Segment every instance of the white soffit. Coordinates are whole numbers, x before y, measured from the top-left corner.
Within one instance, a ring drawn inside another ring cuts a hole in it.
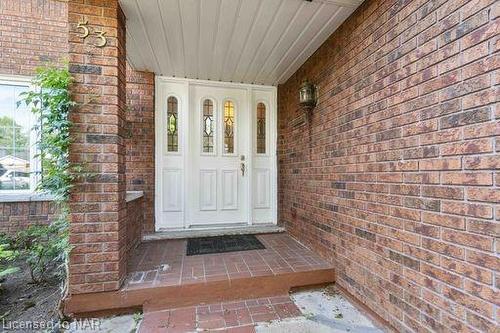
[[[254,84],[275,85],[283,83],[299,68],[354,10],[363,1],[359,0],[315,0],[311,1],[299,0],[119,0],[127,19],[127,59],[136,70],[148,70],[160,75],[200,79]]]

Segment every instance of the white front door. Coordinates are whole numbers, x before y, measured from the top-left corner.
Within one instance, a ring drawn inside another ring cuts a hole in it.
[[[247,160],[250,149],[248,140],[250,120],[247,99],[247,90],[243,88],[234,88],[199,85],[191,85],[190,90],[190,144],[190,188],[188,202],[188,216],[189,226],[223,225],[228,224],[248,224],[248,183]]]
[[[157,230],[173,229],[219,227],[264,223],[276,224],[276,118],[276,87],[246,85],[193,80],[156,77],[156,112],[155,117],[156,129],[156,184],[155,213]]]

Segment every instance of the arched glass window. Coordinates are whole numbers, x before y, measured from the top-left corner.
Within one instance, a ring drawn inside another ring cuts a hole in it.
[[[264,103],[257,103],[256,126],[257,149],[258,154],[266,154],[266,107]]]
[[[209,99],[205,99],[203,103],[202,126],[203,150],[204,153],[210,153],[214,152],[214,127],[215,123],[214,110],[213,102]]]
[[[235,115],[234,104],[230,101],[226,101],[224,104],[224,153],[230,154],[234,153],[234,143]]]
[[[176,97],[170,96],[167,101],[167,152],[178,152],[178,102]]]

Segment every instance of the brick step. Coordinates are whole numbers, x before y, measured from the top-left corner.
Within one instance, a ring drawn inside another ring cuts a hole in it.
[[[146,333],[162,331],[190,332],[201,331],[214,330],[226,332],[253,333],[255,332],[254,326],[258,323],[266,322],[274,320],[283,320],[289,318],[300,317],[302,313],[288,294],[279,296],[241,300],[232,302],[227,302],[209,303],[200,305],[155,311],[147,312],[144,313],[144,318],[139,327],[139,333]]]
[[[335,281],[334,267],[318,255],[303,246],[286,234],[266,234],[257,236],[266,249],[191,256],[186,255],[186,240],[166,240],[143,243],[137,248],[129,264],[129,274],[122,288],[118,291],[73,295],[65,301],[65,312],[75,314],[88,314],[102,311],[111,313],[122,309],[139,308],[146,312],[194,305],[254,298],[269,297],[287,294],[291,288],[330,283]]]
[[[335,275],[333,267],[315,270],[232,279],[186,284],[175,286],[143,286],[135,288],[127,288],[114,292],[109,292],[74,295],[67,299],[65,303],[65,313],[85,315],[100,312],[112,313],[127,309],[141,309],[145,311],[156,311],[169,308],[189,306],[206,303],[224,302],[240,300],[275,296],[287,294],[291,288],[330,283],[335,282]]]

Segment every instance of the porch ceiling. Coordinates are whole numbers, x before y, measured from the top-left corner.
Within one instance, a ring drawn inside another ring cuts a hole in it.
[[[311,2],[303,0],[119,0],[127,19],[127,57],[132,66],[138,70],[149,70],[161,75],[223,81],[274,85],[285,82],[328,37],[354,10],[363,0],[315,0]]]

